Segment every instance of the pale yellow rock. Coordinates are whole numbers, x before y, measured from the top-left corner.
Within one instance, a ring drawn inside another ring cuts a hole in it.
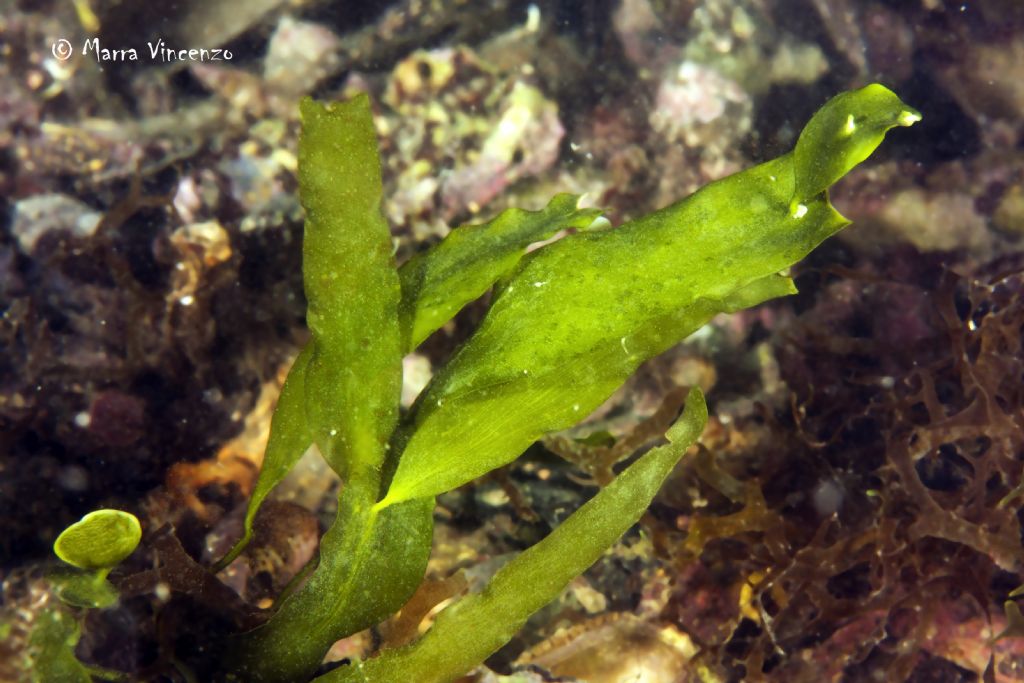
[[[1024,237],[1024,185],[1015,185],[1008,189],[1004,194],[992,217],[993,225],[1000,230],[1016,237]]]
[[[879,241],[891,243],[903,241],[909,242],[922,251],[945,251],[962,249],[974,254],[985,254],[991,246],[992,236],[983,217],[975,210],[974,198],[967,194],[955,192],[932,193],[916,188],[910,188],[894,194],[877,215],[862,222],[867,229],[869,222],[873,234]]]

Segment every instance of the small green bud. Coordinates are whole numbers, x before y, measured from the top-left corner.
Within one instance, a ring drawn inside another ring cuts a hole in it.
[[[69,564],[82,569],[93,570],[109,569],[117,565],[133,552],[141,540],[141,528],[138,519],[132,514],[118,510],[104,509],[89,513],[80,520],[63,531],[54,543],[54,551],[59,558]]]

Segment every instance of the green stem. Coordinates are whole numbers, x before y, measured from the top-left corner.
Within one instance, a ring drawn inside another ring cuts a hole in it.
[[[347,600],[362,574],[360,570],[374,546],[367,542],[373,531],[378,512],[372,509],[377,488],[376,482],[351,481],[339,495],[339,511],[334,523],[321,540],[320,563],[307,584],[285,600],[268,623],[241,637],[239,650],[231,656],[240,661],[245,680],[270,681],[302,681],[310,676],[334,641],[349,634],[350,626],[344,613]]]

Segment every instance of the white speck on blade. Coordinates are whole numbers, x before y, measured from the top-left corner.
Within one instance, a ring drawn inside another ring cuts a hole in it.
[[[808,210],[807,206],[801,203],[802,204],[798,204],[792,214],[795,219],[799,219],[803,217],[807,214]]]
[[[534,282],[533,285],[535,287],[541,287],[547,284],[547,281],[541,281],[539,282]]]
[[[844,135],[851,135],[856,129],[856,125],[853,114],[849,114],[846,121],[844,128]]]

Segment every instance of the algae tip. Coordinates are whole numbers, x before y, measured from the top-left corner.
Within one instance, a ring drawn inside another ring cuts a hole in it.
[[[922,120],[922,116],[919,112],[912,110],[902,110],[896,119],[899,126],[908,127]]]

